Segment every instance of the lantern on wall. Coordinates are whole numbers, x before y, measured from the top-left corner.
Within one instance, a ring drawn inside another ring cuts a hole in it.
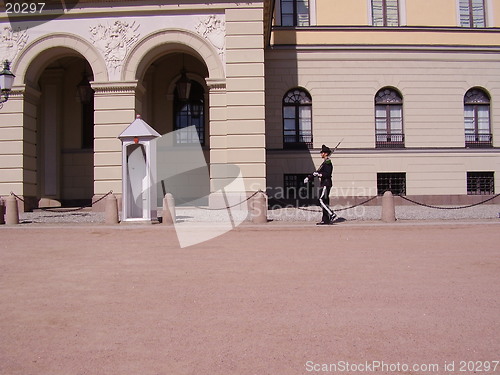
[[[10,64],[8,60],[5,59],[3,69],[0,73],[0,87],[1,91],[0,98],[0,103],[3,103],[7,101],[12,88],[15,76],[10,70]]]

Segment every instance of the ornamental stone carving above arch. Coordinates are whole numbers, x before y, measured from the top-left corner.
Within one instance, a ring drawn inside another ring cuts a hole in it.
[[[220,57],[222,61],[225,61],[225,36],[226,34],[225,21],[223,17],[214,15],[211,15],[201,19],[195,27],[196,32],[202,36],[210,42],[217,50]]]
[[[137,32],[140,26],[134,21],[130,23],[125,21],[117,20],[112,24],[104,24],[100,23],[95,26],[89,26],[90,39],[94,45],[102,54],[106,63],[110,76],[119,76],[125,57],[139,38],[140,34]]]
[[[0,57],[1,61],[7,60],[11,62],[15,59],[20,51],[24,48],[28,41],[29,37],[27,33],[27,30],[23,30],[19,28],[14,29],[10,26],[5,25],[1,30],[0,39]]]

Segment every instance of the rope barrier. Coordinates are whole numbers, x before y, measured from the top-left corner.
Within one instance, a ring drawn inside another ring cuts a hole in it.
[[[480,202],[468,205],[452,207],[448,207],[436,206],[430,205],[413,200],[402,195],[396,195],[398,196],[405,200],[415,204],[418,205],[434,209],[449,210],[453,210],[464,209],[474,207],[479,205],[484,204],[500,196],[500,194],[497,194],[485,200]]]
[[[79,211],[84,209],[92,207],[95,204],[99,202],[114,192],[111,189],[109,192],[95,201],[88,205],[81,206],[77,208],[68,209],[60,208],[46,208],[40,207],[39,209],[43,211],[49,212],[62,213],[67,213]],[[10,194],[14,196],[17,199],[24,203],[26,201],[25,200],[11,191]]]

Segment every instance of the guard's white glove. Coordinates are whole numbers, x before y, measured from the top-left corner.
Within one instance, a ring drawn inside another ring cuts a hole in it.
[[[304,180],[304,184],[307,184],[309,182],[309,178],[307,176]]]
[[[319,173],[315,171],[314,173],[313,171],[313,176],[318,177],[316,176],[321,176],[320,173]]]

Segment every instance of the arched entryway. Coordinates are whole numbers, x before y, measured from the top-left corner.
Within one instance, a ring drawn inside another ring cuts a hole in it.
[[[76,206],[90,204],[93,194],[94,170],[94,104],[93,91],[90,86],[93,76],[91,67],[83,57],[69,50],[67,55],[50,61],[42,71],[36,83],[40,92],[40,98],[37,113],[37,138],[36,142],[37,164],[37,197],[54,199],[61,202],[65,206]]]
[[[16,79],[14,83],[22,95],[19,108],[24,137],[22,157],[23,178],[22,185],[22,194],[28,203],[25,208],[37,207],[39,199],[45,197],[59,200],[66,204],[76,204],[87,203],[92,198],[94,179],[93,130],[93,103],[91,98],[84,103],[78,93],[78,86],[87,81],[106,81],[108,76],[105,62],[93,46],[81,37],[71,34],[54,33],[34,40],[26,46],[12,64],[15,68]]]
[[[175,195],[179,203],[196,201],[196,204],[207,204],[210,191],[209,165],[210,161],[209,98],[206,80],[209,74],[206,65],[193,52],[179,51],[173,46],[172,51],[165,53],[152,62],[145,72],[141,82],[145,92],[142,97],[142,115],[145,121],[162,135],[172,134],[158,139],[158,154],[157,158],[158,172],[158,203],[159,207],[164,194],[169,192]],[[181,163],[185,163],[185,168],[178,168]],[[191,159],[198,159],[190,166]]]

